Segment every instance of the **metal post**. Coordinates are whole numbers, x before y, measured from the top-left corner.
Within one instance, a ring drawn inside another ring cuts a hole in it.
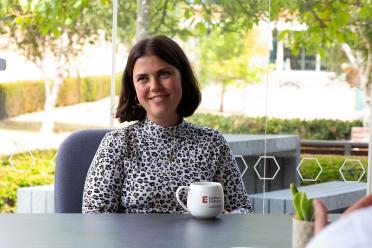
[[[368,170],[367,177],[367,195],[372,193],[372,173],[371,169],[372,161],[372,112],[371,114],[372,106],[372,101],[370,101],[370,111],[369,122],[368,127],[369,125],[369,136],[368,155],[368,165],[367,172]],[[371,88],[371,97],[372,95],[372,86]]]
[[[110,129],[114,128],[114,113],[113,108],[115,104],[115,78],[116,58],[116,44],[117,30],[118,0],[113,0],[113,11],[112,32],[112,59],[111,82],[110,93],[111,97],[110,106]]]
[[[284,48],[283,41],[278,39],[277,42],[277,49],[276,68],[277,71],[283,71],[284,57]],[[278,37],[280,33],[278,30]]]
[[[316,64],[315,69],[316,71],[320,71],[321,69],[321,59],[320,54],[316,54]]]
[[[344,146],[344,155],[347,156],[351,156],[351,144],[349,143],[345,143]]]
[[[306,68],[306,63],[305,58],[306,60],[305,54],[305,50],[303,47],[301,50],[301,58],[300,60],[301,64],[300,62],[301,68],[301,70],[305,70]]]
[[[6,68],[6,60],[1,58],[0,59],[0,71],[7,69]]]

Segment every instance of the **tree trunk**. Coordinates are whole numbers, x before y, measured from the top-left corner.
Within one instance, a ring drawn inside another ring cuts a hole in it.
[[[224,82],[222,82],[221,85],[220,100],[219,112],[223,112],[224,110],[224,95],[226,90],[226,86]]]
[[[51,124],[50,119],[51,121],[51,116],[52,108],[51,110],[50,105],[51,99],[50,101],[51,91],[51,81],[47,75],[46,77],[46,73],[43,73],[44,75],[44,81],[45,95],[44,112],[42,124],[40,130],[41,133],[51,133],[51,132],[53,129],[53,124]],[[44,72],[44,68],[41,70]]]
[[[364,74],[366,87],[367,88],[367,92],[370,92],[371,87],[372,83],[372,51],[372,47],[368,47],[368,53],[367,57],[365,70]],[[369,96],[370,98],[372,95],[371,93]]]
[[[369,122],[371,118],[372,114],[371,115],[372,107],[372,98],[371,100],[372,94],[372,86],[371,88],[372,83],[372,79],[371,75],[372,71],[372,47],[368,41],[366,43],[367,51],[367,55],[366,64],[362,73],[361,78],[366,90],[365,96],[366,102],[364,114],[363,119],[363,126],[369,126]]]
[[[49,133],[46,131],[50,129],[50,123],[48,123],[49,117],[47,116],[50,116],[50,108],[47,106],[50,106],[49,101],[50,103],[51,87],[52,83],[51,80],[48,75],[45,68],[46,68],[46,56],[44,52],[44,55],[42,59],[41,58],[41,63],[38,65],[42,73],[43,77],[45,94],[44,113],[44,114],[40,130],[41,133]]]
[[[137,11],[136,30],[136,39],[137,43],[138,41],[143,39],[149,37],[150,21],[150,0],[137,0]]]
[[[54,128],[54,119],[53,114],[55,107],[58,95],[59,89],[63,82],[63,78],[62,74],[59,73],[53,81],[53,86],[51,92],[49,89],[49,93],[50,94],[46,95],[46,99],[44,107],[44,116],[42,125],[40,131],[41,133],[48,134],[52,133]]]
[[[64,49],[62,39],[60,39],[59,50],[56,60],[57,60],[57,64],[56,73],[52,87],[50,81],[44,72],[45,97],[44,112],[43,122],[41,127],[40,132],[44,134],[49,134],[53,132],[54,126],[54,120],[53,113],[56,105],[58,94],[60,87],[63,83],[63,74],[65,62],[63,58]],[[44,60],[43,59],[45,65],[45,58]],[[45,73],[44,69],[43,70]]]

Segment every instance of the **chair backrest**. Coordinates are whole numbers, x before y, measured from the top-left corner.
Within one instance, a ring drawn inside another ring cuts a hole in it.
[[[107,132],[112,131],[109,129],[93,129],[89,130],[84,130],[75,132],[66,138],[60,146],[56,157],[55,180],[54,190],[55,198],[55,213],[81,213],[83,192],[86,175],[92,160],[102,139]]]

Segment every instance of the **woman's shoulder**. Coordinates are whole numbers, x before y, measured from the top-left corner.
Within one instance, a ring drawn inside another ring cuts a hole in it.
[[[200,136],[203,136],[221,140],[225,140],[222,134],[217,130],[213,128],[205,126],[202,126],[190,123],[187,123],[187,127],[188,127],[190,133]]]
[[[128,137],[129,139],[138,128],[138,123],[135,123],[128,126],[112,130],[106,133],[104,139],[123,141],[125,141]]]

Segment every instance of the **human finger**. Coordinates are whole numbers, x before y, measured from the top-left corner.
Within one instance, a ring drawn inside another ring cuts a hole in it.
[[[372,194],[368,195],[363,197],[346,210],[342,216],[343,217],[358,209],[370,206],[372,206]]]
[[[317,234],[328,224],[327,209],[321,200],[313,200],[314,212],[314,232],[315,236]]]

